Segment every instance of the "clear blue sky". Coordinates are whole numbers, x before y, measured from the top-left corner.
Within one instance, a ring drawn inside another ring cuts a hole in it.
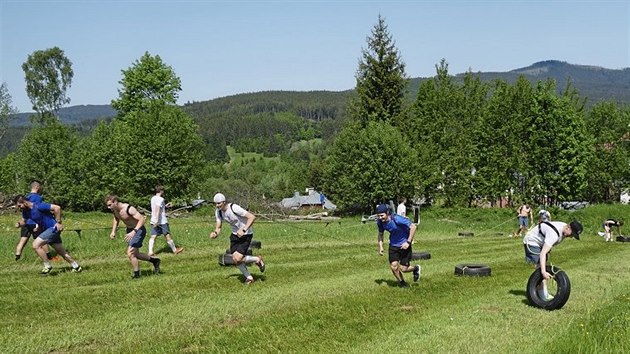
[[[551,59],[615,69],[630,67],[630,0],[570,0],[526,0],[368,1],[332,0],[304,1],[213,1],[209,0],[179,1],[11,0],[0,0],[0,59],[1,81],[7,84],[15,106],[22,112],[33,111],[25,91],[24,74],[20,66],[32,52],[58,46],[73,63],[74,79],[68,94],[72,101],[68,106],[84,104],[108,104],[117,97],[122,70],[128,68],[147,51],[162,58],[183,81],[179,104],[242,93],[270,90],[326,90],[339,91],[353,88],[361,51],[380,13],[384,18],[406,65],[407,76],[424,77],[435,75],[435,65],[443,58],[449,63],[449,73],[455,74],[467,71],[508,71]]]

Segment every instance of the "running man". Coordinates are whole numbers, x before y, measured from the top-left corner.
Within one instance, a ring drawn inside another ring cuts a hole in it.
[[[389,261],[391,270],[397,280],[402,288],[407,288],[408,286],[403,277],[402,273],[413,272],[413,279],[416,283],[420,277],[421,267],[417,264],[411,268],[410,264],[412,253],[412,245],[417,226],[416,224],[411,222],[408,218],[395,214],[391,214],[387,204],[381,204],[376,207],[378,234],[378,252],[381,257],[384,253],[383,246],[384,230],[389,231]]]
[[[182,247],[176,247],[171,235],[166,212],[166,208],[171,206],[171,203],[165,204],[164,193],[164,187],[158,184],[155,189],[156,194],[151,199],[151,217],[150,221],[151,225],[151,236],[148,247],[148,256],[155,256],[154,251],[154,246],[157,235],[164,235],[168,245],[174,254],[178,254],[184,251]]]
[[[132,266],[133,272],[132,278],[140,278],[140,273],[139,260],[147,261],[153,264],[155,274],[160,274],[160,259],[148,255],[139,251],[142,246],[143,241],[146,234],[146,229],[144,225],[145,221],[145,217],[133,207],[127,203],[121,203],[116,195],[108,195],[105,201],[107,206],[113,213],[113,220],[112,231],[110,235],[110,239],[115,239],[117,229],[121,219],[127,228],[126,231],[125,240],[128,244],[127,255]]]
[[[81,272],[82,268],[70,255],[65,249],[62,244],[61,233],[63,229],[61,213],[61,209],[58,205],[45,203],[43,202],[36,204],[28,200],[25,196],[19,195],[13,200],[19,209],[30,211],[30,219],[25,222],[28,224],[34,224],[34,232],[38,235],[32,244],[34,250],[43,261],[44,266],[40,274],[47,275],[51,273],[52,267],[43,245],[51,245],[59,255],[65,259],[72,266],[72,272]]]
[[[221,193],[217,193],[213,199],[216,208],[215,213],[215,217],[216,221],[215,228],[210,234],[211,239],[217,238],[221,231],[221,227],[224,220],[231,225],[232,232],[230,236],[230,251],[235,264],[245,278],[245,284],[250,284],[254,282],[254,278],[247,269],[247,265],[255,263],[262,274],[265,270],[265,265],[262,256],[256,256],[246,255],[253,237],[253,232],[252,225],[255,219],[255,215],[249,212],[237,204],[231,203],[227,203],[225,196]]]

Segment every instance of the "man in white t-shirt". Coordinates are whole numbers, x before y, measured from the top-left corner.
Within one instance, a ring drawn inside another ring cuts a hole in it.
[[[176,247],[171,235],[166,213],[166,207],[170,207],[171,203],[165,204],[164,194],[164,190],[163,186],[159,185],[155,187],[156,194],[151,199],[151,217],[150,221],[151,227],[151,237],[149,241],[148,250],[149,256],[154,256],[154,246],[157,235],[164,235],[169,246],[174,254],[178,254],[184,251],[182,247]]]
[[[397,207],[397,211],[396,214],[406,217],[406,206],[405,204],[407,200],[403,197],[400,197],[398,201],[399,203]]]
[[[253,237],[253,232],[252,225],[255,219],[255,215],[249,212],[237,204],[227,202],[225,196],[221,193],[217,193],[213,199],[216,208],[215,213],[216,222],[215,229],[209,234],[212,239],[217,238],[221,231],[221,227],[224,220],[231,225],[232,232],[230,236],[230,253],[235,264],[244,276],[246,285],[254,282],[254,278],[247,269],[247,264],[255,263],[258,267],[261,273],[265,271],[265,265],[262,256],[256,256],[246,255]]]
[[[543,277],[543,288],[544,298],[548,299],[549,295],[547,290],[546,281],[552,277],[546,270],[547,257],[552,248],[560,243],[564,239],[568,237],[572,237],[578,240],[583,229],[582,225],[577,221],[573,221],[569,224],[557,221],[550,222],[542,222],[528,231],[523,239],[525,254],[525,259],[527,263],[533,264],[540,270]]]

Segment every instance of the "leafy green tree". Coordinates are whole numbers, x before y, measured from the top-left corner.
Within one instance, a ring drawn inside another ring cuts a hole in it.
[[[101,142],[105,151],[110,153],[108,168],[112,180],[109,187],[112,191],[129,200],[145,205],[156,184],[163,184],[172,198],[183,197],[188,193],[195,174],[206,162],[203,156],[202,139],[198,133],[198,127],[191,118],[177,106],[165,106],[157,102],[146,111],[137,111],[129,113],[125,120],[115,119],[112,123],[110,140]]]
[[[378,22],[374,27],[368,40],[368,48],[362,50],[362,59],[359,63],[359,67],[355,76],[357,97],[351,101],[351,115],[365,127],[369,121],[380,121],[395,124],[396,119],[403,109],[403,101],[406,88],[408,84],[408,79],[405,73],[405,65],[401,58],[383,17],[379,15]]]
[[[587,128],[594,138],[594,155],[589,165],[588,178],[588,197],[591,202],[610,202],[617,201],[621,192],[630,185],[630,135],[629,131],[630,123],[630,109],[623,110],[611,102],[603,102],[595,105],[586,117]]]
[[[68,205],[70,201],[67,194],[71,187],[76,181],[69,168],[71,161],[70,157],[77,148],[78,136],[73,129],[56,121],[51,121],[48,125],[36,127],[29,131],[22,141],[16,153],[16,174],[20,185],[26,186],[31,179],[39,179],[42,183],[44,193],[49,201],[63,205]]]
[[[70,103],[70,98],[66,96],[67,89],[71,86],[74,73],[72,67],[72,62],[65,56],[64,51],[57,47],[54,47],[49,49],[36,51],[29,55],[26,62],[22,64],[22,68],[25,74],[26,88],[27,94],[33,105],[33,108],[38,114],[36,122],[43,124],[50,120],[56,120],[55,116],[60,108],[65,104]]]
[[[146,52],[140,59],[135,61],[131,67],[126,70],[122,70],[123,79],[118,83],[122,85],[122,89],[118,89],[119,97],[111,102],[113,108],[117,110],[119,118],[126,117],[130,112],[147,111],[156,101],[166,105],[175,105],[181,90],[181,80],[175,73],[171,66],[166,65],[162,60],[159,55],[153,56]]]
[[[556,85],[552,79],[545,82],[538,82],[534,93],[532,105],[532,114],[528,131],[529,134],[527,164],[529,168],[525,176],[528,190],[537,201],[548,200],[553,204],[557,202],[584,198],[587,185],[587,166],[592,154],[591,148],[593,144],[591,137],[587,134],[583,112],[572,97],[564,95],[559,97],[556,93]]]
[[[13,114],[17,113],[17,109],[12,106],[12,98],[8,90],[7,86],[4,81],[0,86],[0,139],[1,141],[8,128],[10,119]]]
[[[322,191],[343,210],[357,209],[367,212],[371,212],[376,204],[400,196],[414,196],[416,184],[416,171],[418,167],[416,154],[399,130],[387,123],[379,122],[370,122],[363,128],[358,121],[347,125],[336,138],[326,159]]]

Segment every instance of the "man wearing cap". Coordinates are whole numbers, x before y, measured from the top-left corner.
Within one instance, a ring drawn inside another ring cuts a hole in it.
[[[419,264],[410,268],[410,262],[412,254],[412,244],[417,225],[411,222],[408,218],[395,214],[391,214],[386,204],[379,204],[376,209],[377,218],[379,255],[383,256],[383,236],[386,229],[389,233],[389,261],[391,270],[401,287],[406,288],[408,286],[403,277],[402,273],[413,272],[413,276],[414,282],[419,281],[421,268]]]
[[[547,256],[553,247],[559,244],[564,238],[572,237],[578,240],[583,229],[582,225],[577,221],[573,221],[569,224],[558,221],[542,222],[528,231],[523,239],[525,254],[525,258],[526,262],[536,265],[537,268],[540,268],[543,279],[543,286],[544,298],[549,299],[550,297],[548,293],[545,281],[553,276],[546,271],[546,266]]]
[[[221,193],[217,193],[213,199],[216,208],[215,213],[216,224],[214,230],[209,234],[212,239],[217,238],[220,233],[222,224],[224,220],[231,225],[232,232],[230,236],[230,250],[234,263],[244,276],[246,285],[254,282],[254,278],[247,269],[247,264],[255,263],[258,267],[261,273],[265,271],[265,265],[262,256],[255,256],[247,255],[247,251],[253,238],[253,232],[252,225],[255,219],[255,215],[249,212],[237,204],[231,203],[227,203],[225,196]]]

